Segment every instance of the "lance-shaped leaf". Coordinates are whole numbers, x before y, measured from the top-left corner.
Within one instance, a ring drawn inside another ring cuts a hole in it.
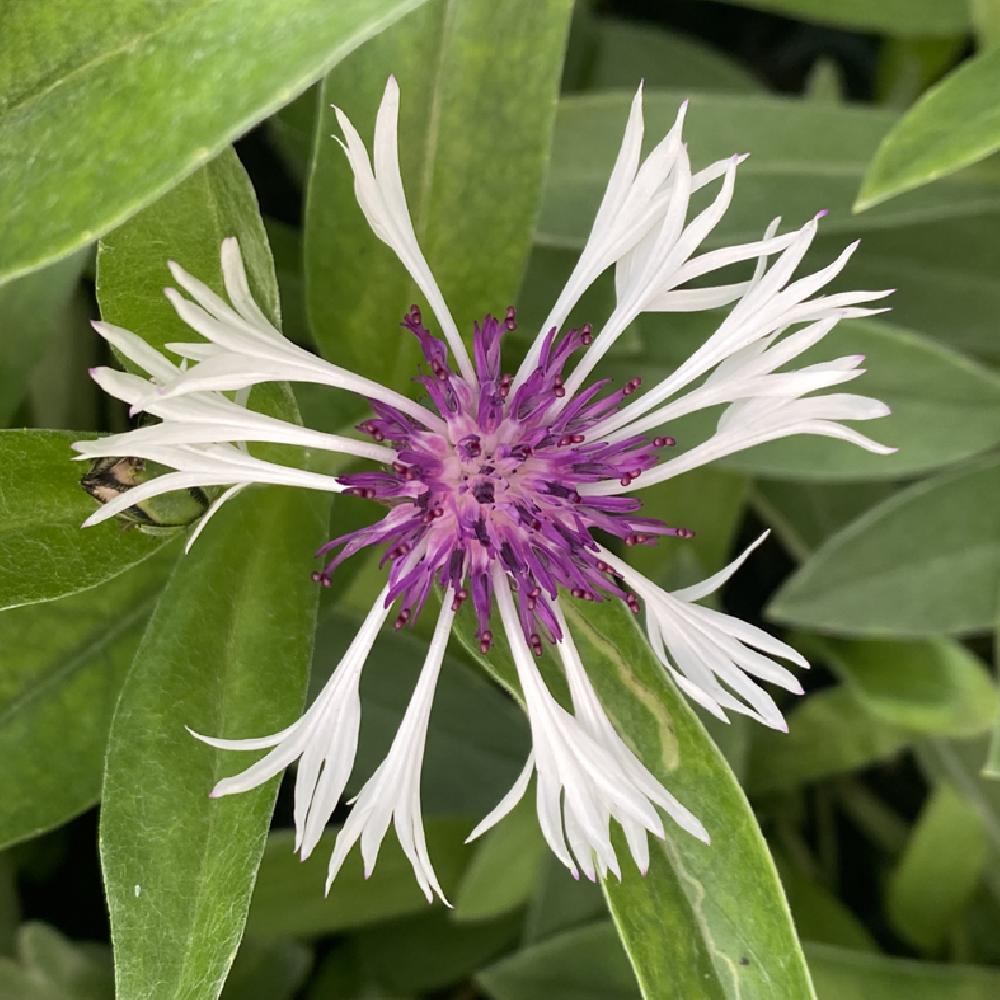
[[[913,961],[818,944],[809,944],[807,954],[821,1000],[895,1000],[904,996],[908,1000],[940,1000],[944,998],[979,1000],[995,996],[1000,988],[1000,970],[983,966]]]
[[[322,496],[274,488],[249,490],[222,509],[172,575],[146,631],[116,710],[109,741],[101,825],[101,851],[115,951],[118,1000],[217,997],[242,934],[254,879],[264,845],[277,782],[232,799],[212,800],[207,795],[219,779],[247,763],[195,741],[184,726],[212,736],[239,737],[272,733],[291,723],[301,707],[312,650],[318,589],[309,580],[310,554],[326,532],[328,506]],[[263,230],[249,181],[231,149],[192,181],[107,240],[110,247],[122,247],[112,259],[121,280],[101,282],[101,306],[106,320],[129,324],[155,346],[171,339],[172,319],[160,296],[129,297],[123,273],[131,266],[144,275],[154,273],[168,252],[220,290],[219,236],[238,233],[262,307],[277,321],[277,287]],[[271,413],[293,421],[298,415],[287,389],[273,387],[260,395]],[[176,226],[183,219],[212,219],[212,225]]]
[[[672,686],[629,612],[619,602],[581,603],[566,600],[564,610],[587,671],[612,722],[646,767],[701,820],[714,839],[709,847],[667,822],[666,840],[653,840],[650,870],[644,877],[625,857],[621,883],[609,877],[604,888],[616,927],[645,997],[668,996],[734,998],[812,997],[812,988],[778,876],[752,812],[728,765],[681,695]],[[517,692],[514,668],[503,637],[486,658],[480,654],[471,615],[460,615],[459,636],[470,653],[512,691]],[[542,657],[543,673],[555,694],[565,687],[549,652]]]
[[[260,0],[249,12],[243,0],[225,0],[209,4],[195,0],[155,5],[136,0],[117,3],[108,16],[96,16],[86,0],[70,0],[54,5],[23,4],[5,9],[0,69],[0,194],[6,214],[0,257],[0,282],[62,256],[111,229],[211,158],[237,136],[299,93],[352,49],[419,4],[419,0],[299,0],[291,6],[283,0]]]
[[[546,166],[571,2],[559,0],[536,4],[504,4],[486,0],[435,0],[340,64],[323,82],[306,217],[306,274],[309,317],[319,345],[327,356],[391,385],[408,385],[415,366],[415,344],[398,326],[416,293],[412,281],[395,256],[373,235],[356,203],[351,174],[339,145],[330,136],[341,134],[330,104],[342,107],[368,143],[387,76],[395,74],[401,89],[399,147],[401,170],[416,236],[461,331],[470,335],[473,321],[489,311],[499,314],[514,300],[528,253],[543,173]]]
[[[1000,563],[1000,508],[988,500],[1000,492],[1000,462],[992,457],[961,470],[919,482],[865,513],[823,544],[782,587],[768,609],[774,618],[818,630],[856,635],[917,637],[946,632],[956,634],[990,628],[994,624]]]
[[[992,49],[964,63],[924,95],[883,140],[866,174],[855,206],[857,210],[864,210],[904,192],[938,179],[985,158],[1000,148],[1000,102],[996,99],[1000,86],[1000,50]]]
[[[240,939],[277,789],[277,781],[247,794],[221,800],[208,798],[218,780],[247,763],[197,742],[184,727],[212,735],[243,737],[275,732],[293,721],[302,705],[314,624],[316,591],[303,567],[323,525],[313,498],[288,490],[247,493],[223,508],[188,556],[180,561],[159,602],[122,692],[109,740],[101,822],[101,852],[116,955],[117,996],[123,1000],[218,996]]]

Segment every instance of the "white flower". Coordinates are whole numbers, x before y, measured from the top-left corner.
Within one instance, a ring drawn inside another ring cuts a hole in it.
[[[297,848],[308,857],[341,796],[354,762],[361,711],[358,688],[362,667],[392,608],[397,628],[415,620],[436,582],[446,592],[427,657],[392,748],[358,795],[333,851],[330,882],[357,841],[369,873],[391,821],[427,899],[443,897],[423,836],[419,784],[433,694],[456,610],[471,602],[483,653],[490,652],[494,603],[510,644],[532,733],[533,751],[513,788],[471,834],[476,837],[507,814],[537,775],[537,815],[546,841],[568,869],[592,877],[621,874],[610,833],[617,822],[640,870],[649,864],[648,835],[666,837],[661,811],[692,836],[708,842],[708,832],[638,759],[603,711],[561,609],[566,599],[624,599],[635,610],[643,603],[650,646],[681,690],[720,719],[733,710],[785,729],[780,710],[759,680],[799,693],[799,681],[777,659],[808,666],[794,650],[753,626],[696,603],[723,585],[753,548],[699,585],[667,594],[594,539],[595,530],[630,543],[679,533],[637,516],[629,493],[753,445],[798,433],[836,437],[874,452],[891,451],[843,422],[877,418],[888,411],[878,400],[830,390],[863,374],[860,356],[789,368],[844,318],[871,315],[882,291],[819,294],[847,264],[853,245],[820,271],[795,278],[822,216],[782,235],[776,219],[756,242],[699,253],[733,199],[741,156],[724,159],[693,175],[682,138],[683,106],[667,136],[641,161],[641,92],[632,103],[619,156],[578,263],[514,377],[500,373],[500,338],[517,324],[514,312],[478,324],[470,356],[419,246],[407,208],[396,148],[399,90],[390,78],[378,115],[372,159],[345,114],[337,113],[360,207],[377,237],[393,249],[428,301],[445,340],[433,336],[415,305],[402,323],[420,342],[430,374],[421,378],[429,406],[327,362],[286,340],[253,301],[235,239],[221,246],[227,302],[177,265],[169,265],[179,288],[166,291],[178,314],[202,340],[168,346],[185,364],[175,365],[128,331],[98,323],[98,331],[149,375],[148,379],[99,368],[93,377],[110,393],[161,422],[74,447],[84,457],[134,454],[171,468],[98,510],[88,524],[112,516],[139,499],[190,485],[226,487],[209,512],[250,483],[297,486],[377,499],[389,507],[381,521],[322,546],[324,584],[342,560],[370,545],[384,546],[389,581],[329,682],[299,722],[267,738],[199,738],[217,748],[270,751],[246,770],[217,784],[213,795],[234,794],[257,786],[298,760],[295,799]],[[584,381],[632,321],[643,312],[712,309],[733,306],[706,342],[674,372],[641,394],[634,381],[604,398]],[[250,387],[269,381],[310,382],[370,399],[375,416],[358,427],[374,441],[321,433],[250,411],[245,404]],[[246,448],[259,441],[335,453],[378,465],[334,477],[256,459]],[[608,267],[615,267],[616,307],[596,338],[588,327],[556,335],[582,293]],[[658,452],[673,439],[644,436],[688,413],[721,404],[725,409],[711,438],[665,461]],[[573,704],[560,706],[533,663],[546,637],[557,647]],[[754,263],[745,280],[691,288],[690,283],[741,262]],[[688,219],[691,194],[716,185],[707,207]],[[579,350],[583,356],[564,379],[567,362]]]

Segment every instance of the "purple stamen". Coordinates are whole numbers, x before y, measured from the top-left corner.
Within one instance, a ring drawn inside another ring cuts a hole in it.
[[[371,400],[374,416],[358,425],[358,430],[394,447],[397,459],[386,469],[341,475],[346,494],[389,504],[389,511],[378,523],[327,542],[316,555],[329,561],[312,578],[326,587],[339,564],[365,546],[385,546],[381,564],[390,564],[388,602],[400,601],[394,627],[405,628],[417,618],[434,582],[451,589],[454,610],[471,600],[481,650],[488,653],[494,640],[490,625],[493,567],[499,565],[510,578],[525,639],[536,656],[542,654],[543,640],[558,641],[560,629],[551,604],[561,587],[581,601],[620,599],[635,613],[639,601],[598,556],[594,531],[606,532],[629,546],[655,544],[660,537],[690,538],[694,532],[635,515],[641,504],[630,496],[587,496],[579,487],[611,478],[626,486],[658,463],[657,450],[675,445],[674,438],[635,436],[611,443],[586,440],[589,432],[641,386],[638,376],[603,396],[608,380],[597,381],[556,410],[554,403],[566,395],[563,371],[573,354],[593,341],[590,324],[561,334],[554,327],[545,334],[537,365],[512,395],[512,376],[501,373],[501,341],[517,324],[516,311],[510,306],[500,320],[489,314],[474,329],[473,357],[479,384],[473,387],[451,370],[445,345],[424,326],[419,308],[412,305],[401,325],[419,340],[430,374],[418,378],[447,425],[444,434],[429,430],[389,405]]]

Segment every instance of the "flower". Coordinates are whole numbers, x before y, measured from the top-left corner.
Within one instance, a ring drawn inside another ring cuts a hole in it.
[[[755,678],[801,693],[800,685],[782,661],[808,666],[794,650],[755,627],[697,603],[724,584],[753,548],[701,584],[668,594],[638,573],[596,536],[636,546],[691,533],[639,515],[633,492],[758,443],[802,433],[840,438],[876,453],[892,452],[843,422],[874,419],[889,412],[878,400],[829,390],[863,373],[859,355],[795,369],[789,366],[844,318],[871,315],[882,291],[819,294],[849,261],[853,244],[824,269],[793,279],[824,212],[784,235],[774,221],[756,241],[699,253],[733,198],[740,155],[692,173],[682,135],[685,106],[668,133],[643,160],[641,90],[633,101],[619,154],[580,259],[516,373],[503,372],[500,344],[518,322],[513,308],[475,324],[470,355],[415,238],[395,148],[399,92],[391,77],[377,115],[373,161],[348,118],[336,111],[359,205],[375,234],[395,252],[418,286],[444,339],[434,335],[415,304],[401,324],[419,342],[427,368],[419,378],[427,405],[331,364],[286,340],[251,299],[236,241],[222,243],[222,268],[228,303],[173,262],[169,266],[179,288],[166,291],[178,314],[204,340],[168,345],[187,365],[178,368],[127,331],[97,323],[97,330],[150,375],[149,380],[99,368],[93,376],[106,390],[161,419],[155,425],[74,446],[82,456],[135,455],[173,468],[96,511],[88,524],[111,517],[136,499],[188,485],[228,486],[212,510],[249,483],[283,484],[350,494],[389,506],[381,521],[324,543],[314,580],[327,585],[340,563],[366,547],[380,546],[388,569],[385,587],[330,680],[303,717],[282,732],[254,740],[198,737],[216,748],[270,752],[241,773],[219,782],[213,796],[252,789],[298,760],[294,810],[298,849],[308,857],[342,794],[353,764],[360,720],[359,681],[366,658],[390,613],[399,629],[415,621],[437,582],[445,594],[424,665],[390,752],[362,789],[333,849],[330,881],[358,840],[369,873],[391,820],[427,899],[443,895],[425,845],[420,812],[420,770],[434,690],[456,611],[470,600],[483,653],[491,651],[497,616],[510,644],[532,733],[533,751],[513,788],[472,833],[476,837],[513,808],[536,773],[539,823],[552,851],[576,875],[621,874],[609,829],[617,821],[640,870],[648,865],[648,835],[665,836],[660,810],[690,834],[708,842],[708,831],[643,765],[614,728],[591,685],[561,608],[564,600],[620,600],[645,616],[650,646],[681,689],[711,713],[742,712],[773,728],[785,728],[781,712]],[[690,311],[733,307],[704,344],[674,372],[640,394],[637,378],[612,391],[608,379],[586,380],[631,322],[644,311]],[[324,434],[251,412],[243,405],[250,386],[276,380],[317,383],[365,397],[374,413],[358,427],[371,441]],[[277,441],[354,457],[378,465],[332,477],[254,459],[246,442]],[[571,309],[590,284],[609,267],[615,267],[616,306],[602,329],[562,329]],[[712,436],[672,458],[663,456],[676,443],[660,429],[689,412],[725,406]],[[555,643],[568,684],[572,705],[558,703],[533,662],[545,642]],[[741,282],[692,287],[690,283],[740,262],[753,262],[753,273]],[[716,189],[706,208],[688,218],[691,195],[711,185]]]

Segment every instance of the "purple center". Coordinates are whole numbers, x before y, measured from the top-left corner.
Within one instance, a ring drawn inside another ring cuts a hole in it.
[[[617,597],[636,610],[636,597],[621,588],[599,556],[592,532],[597,528],[630,544],[651,544],[661,535],[688,537],[691,532],[634,515],[641,503],[630,497],[580,496],[579,485],[614,478],[625,486],[657,462],[656,449],[674,444],[673,438],[636,436],[610,444],[585,441],[587,432],[639,387],[636,378],[617,391],[600,396],[610,380],[599,380],[566,403],[562,373],[569,356],[592,340],[589,324],[558,337],[555,328],[547,333],[536,368],[513,394],[511,376],[500,373],[500,343],[504,333],[517,328],[513,307],[501,322],[489,314],[474,330],[474,361],[480,386],[474,388],[448,368],[446,347],[422,325],[420,310],[414,305],[401,324],[418,338],[432,374],[418,378],[448,427],[445,433],[431,432],[391,406],[372,400],[375,417],[360,424],[359,429],[396,449],[397,459],[387,471],[352,473],[339,478],[347,493],[387,503],[391,509],[378,523],[327,542],[317,556],[341,549],[313,579],[328,585],[335,567],[365,546],[385,544],[383,563],[391,563],[389,601],[400,600],[399,629],[417,616],[435,580],[452,589],[455,608],[472,596],[483,652],[491,646],[492,568],[498,561],[512,581],[525,638],[537,655],[541,652],[543,633],[553,642],[562,636],[550,604],[561,586],[585,601]]]

